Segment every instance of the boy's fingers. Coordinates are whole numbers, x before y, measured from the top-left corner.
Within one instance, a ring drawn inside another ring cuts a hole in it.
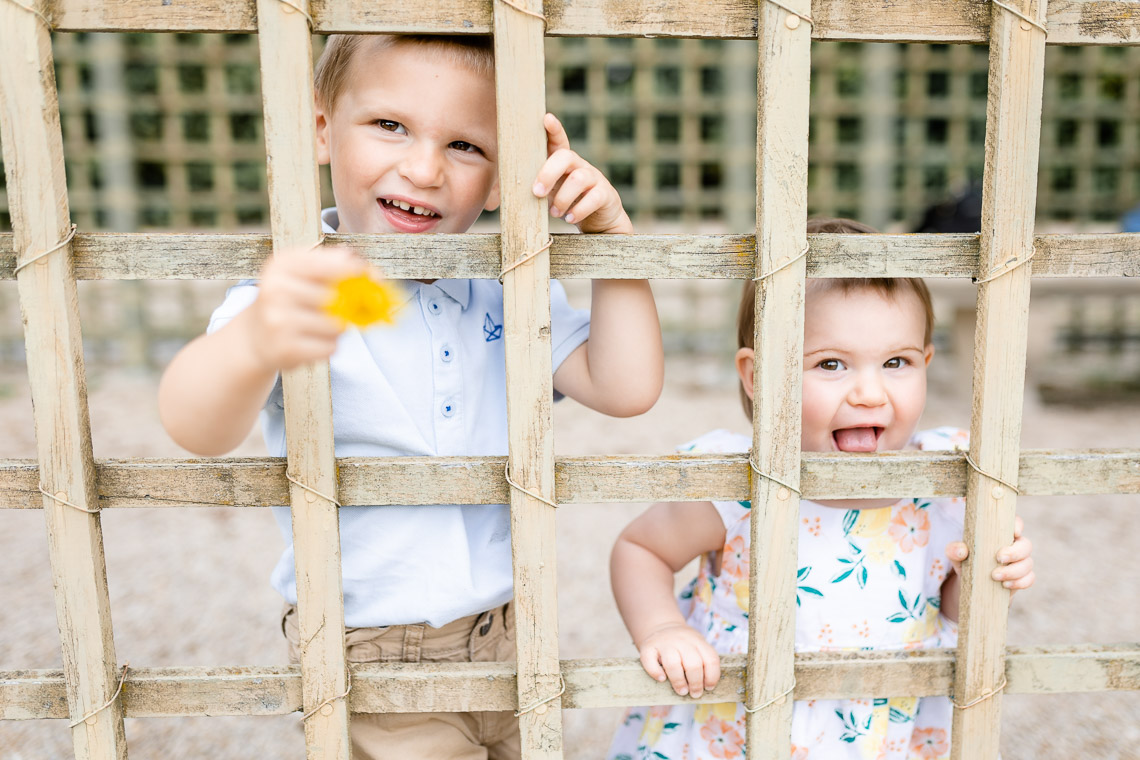
[[[660,653],[655,647],[646,647],[641,653],[641,662],[648,675],[658,681],[664,681],[667,675],[659,662]]]
[[[1019,516],[1015,516],[1014,537],[1015,539],[1020,538],[1023,532],[1024,528],[1024,524],[1022,518]]]
[[[700,652],[696,651],[690,651],[685,654],[683,661],[686,678],[688,694],[694,697],[699,697],[703,692],[705,679],[703,661]]]
[[[1032,557],[1027,558],[995,569],[992,574],[993,579],[999,581],[1015,581],[1028,575],[1033,571],[1034,561]]]
[[[1019,537],[1011,545],[1000,550],[996,555],[996,559],[999,563],[1006,564],[1023,560],[1031,556],[1032,552],[1032,543],[1030,539],[1026,537]]]
[[[561,187],[552,199],[552,213],[555,208],[563,215],[581,200],[579,199],[596,185],[595,172],[584,167],[580,167],[571,172],[564,180]],[[587,215],[575,213],[575,218],[580,219]]]
[[[539,171],[531,191],[538,197],[547,197],[556,192],[565,175],[580,161],[580,157],[574,152],[569,150],[559,150],[550,155]]]
[[[564,128],[559,119],[549,112],[544,116],[544,127],[547,133],[547,145],[548,155],[552,155],[556,151],[569,148],[570,143]]]
[[[1003,586],[1009,589],[1013,592],[1030,588],[1035,583],[1035,573],[1031,571],[1023,577],[1014,580],[1003,582]]]
[[[720,665],[719,656],[711,647],[704,659],[704,685],[706,690],[713,690],[719,681],[720,675]]]
[[[956,541],[947,545],[946,551],[947,557],[953,561],[958,562],[964,561],[968,556],[968,548],[964,542]]]
[[[661,663],[670,682],[674,690],[678,695],[683,696],[688,695],[688,686],[682,661],[680,654],[677,650],[671,649],[670,651],[663,653],[660,659]]]
[[[600,209],[606,202],[606,190],[598,185],[594,185],[565,211],[564,219],[569,223],[577,223],[589,217]]]

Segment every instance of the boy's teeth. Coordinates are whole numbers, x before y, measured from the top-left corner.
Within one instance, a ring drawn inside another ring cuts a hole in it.
[[[425,207],[415,206],[400,200],[392,200],[387,202],[391,205],[406,211],[411,211],[416,214],[431,217],[436,216],[436,214]]]

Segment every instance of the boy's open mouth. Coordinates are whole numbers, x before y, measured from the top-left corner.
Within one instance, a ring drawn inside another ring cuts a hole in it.
[[[380,199],[380,202],[385,208],[394,212],[403,212],[409,215],[418,216],[428,218],[434,218],[439,217],[437,213],[427,208],[420,206],[416,206],[400,200]]]
[[[833,439],[838,450],[846,452],[871,452],[876,451],[878,438],[883,433],[883,427],[855,427],[836,430],[832,433]]]

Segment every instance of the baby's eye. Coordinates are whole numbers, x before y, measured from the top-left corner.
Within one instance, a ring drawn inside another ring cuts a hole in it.
[[[883,366],[888,369],[899,369],[908,365],[909,363],[907,359],[900,357],[893,357],[885,362]]]
[[[379,119],[374,122],[376,125],[385,130],[399,134],[406,134],[406,129],[402,124],[396,121],[384,119]]]
[[[838,371],[844,368],[843,364],[840,360],[834,359],[826,359],[819,362],[818,367],[826,371]]]
[[[449,146],[453,149],[463,152],[482,153],[482,150],[477,146],[468,142],[459,140],[451,142]]]

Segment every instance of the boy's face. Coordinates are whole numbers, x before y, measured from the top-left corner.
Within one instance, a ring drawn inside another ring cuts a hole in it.
[[[803,376],[801,449],[805,451],[886,451],[903,449],[913,435],[924,407],[926,395],[926,369],[935,349],[924,344],[925,316],[918,296],[905,288],[888,297],[873,288],[839,289],[809,289],[806,296]],[[752,349],[741,349],[738,355],[738,368],[747,389],[752,387]]]
[[[498,206],[496,116],[494,80],[451,59],[447,52],[412,44],[380,46],[366,42],[353,56],[344,89],[331,109],[316,108],[318,162],[330,163],[333,188],[340,224],[338,232],[372,233],[465,232],[482,212]]]

